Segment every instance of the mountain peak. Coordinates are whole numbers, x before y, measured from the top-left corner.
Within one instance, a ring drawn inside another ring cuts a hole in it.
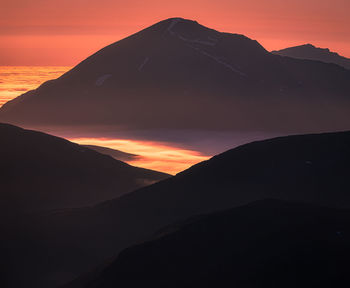
[[[293,58],[313,60],[321,61],[327,63],[333,63],[342,66],[347,69],[350,69],[350,59],[344,57],[335,52],[331,52],[329,48],[323,48],[317,47],[309,43],[301,45],[287,48],[277,51],[272,51],[272,53],[283,56],[288,56]]]
[[[168,18],[160,21],[154,24],[147,28],[146,29],[146,30],[150,28],[156,28],[160,30],[169,29],[170,29],[174,28],[177,24],[181,23],[181,25],[186,25],[187,27],[197,25],[199,25],[200,24],[196,21],[190,19],[186,19],[181,17],[171,17],[173,18]]]
[[[172,17],[174,18],[169,18],[161,21],[149,27],[152,30],[158,31],[162,33],[163,37],[167,33],[173,36],[179,36],[179,34],[181,39],[181,34],[186,33],[191,33],[192,30],[192,35],[190,36],[196,37],[200,37],[196,34],[203,32],[204,31],[215,31],[215,33],[219,33],[219,32],[212,29],[206,27],[200,24],[196,21],[195,20],[187,19],[179,17]]]
[[[253,54],[262,52],[265,53],[267,52],[258,42],[240,34],[221,32],[203,25],[194,20],[177,17],[173,17],[161,21],[146,29],[152,30],[154,32],[160,32],[163,39],[170,39],[167,37],[178,39],[182,43],[189,47],[189,46],[198,45],[209,48],[215,48],[223,39],[226,46],[229,41],[231,46],[232,45],[238,49],[239,46],[244,51],[250,50]]]
[[[171,17],[173,18],[168,18],[164,20],[162,20],[159,22],[154,25],[156,25],[160,23],[173,24],[173,25],[181,22],[189,24],[198,24],[198,22],[194,20],[190,19],[188,19],[180,17]]]
[[[335,52],[331,52],[329,48],[324,48],[316,47],[315,45],[308,43],[309,44],[299,45],[301,46],[297,46],[294,48],[300,47],[300,49],[304,49],[304,48],[312,50],[316,50],[328,52],[334,53]]]
[[[167,22],[171,22],[175,21],[178,22],[182,21],[187,22],[197,23],[197,21],[190,19],[188,19],[180,17],[172,17],[161,21],[161,22],[163,21]]]
[[[308,43],[307,44],[301,45],[299,46],[302,47],[313,48],[317,48],[312,44]]]

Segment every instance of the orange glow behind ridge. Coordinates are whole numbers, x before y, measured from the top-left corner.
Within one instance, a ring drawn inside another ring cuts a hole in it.
[[[192,150],[188,150],[172,146],[169,144],[165,145],[165,144],[149,141],[141,141],[121,139],[95,138],[71,138],[70,141],[85,145],[94,145],[106,147],[138,155],[137,159],[127,162],[128,164],[144,168],[165,172],[173,175],[188,168],[197,163],[208,159],[209,157]]]
[[[71,141],[81,144],[86,144],[102,146],[111,148],[134,154],[141,155],[134,160],[127,162],[131,165],[155,170],[165,172],[171,174],[175,174],[197,163],[209,158],[210,157],[195,151],[179,148],[169,144],[164,144],[156,142],[119,139],[97,138],[70,138]],[[43,82],[50,79],[55,79],[71,68],[69,67],[51,67],[25,66],[21,67],[15,66],[0,66],[0,107],[7,101],[12,99],[29,90],[37,88]]]

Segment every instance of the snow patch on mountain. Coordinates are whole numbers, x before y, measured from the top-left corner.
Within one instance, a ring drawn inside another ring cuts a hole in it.
[[[223,60],[218,56],[211,55],[211,54],[194,46],[190,45],[186,45],[189,47],[212,59],[218,63],[219,64],[224,66],[229,69],[233,72],[239,74],[240,76],[247,77],[247,74],[239,70]]]
[[[102,86],[105,81],[113,75],[111,74],[106,74],[104,75],[103,75],[96,79],[98,80],[95,81],[95,85],[98,86]]]
[[[176,34],[172,31],[172,30],[175,25],[180,22],[184,20],[181,18],[174,18],[170,24],[167,30],[168,30],[168,32],[172,35]]]
[[[216,42],[218,42],[218,39],[216,38],[214,38],[210,36],[206,37],[211,41]]]
[[[214,46],[218,43],[215,41],[208,41],[197,39],[190,39],[186,38],[181,35],[177,34],[177,37],[182,40],[186,42],[194,44],[198,44],[210,46]]]
[[[145,65],[146,65],[150,58],[148,57],[146,57],[139,67],[138,70],[140,73]]]
[[[208,40],[202,40],[198,38],[196,39],[189,39],[183,36],[178,33],[174,32],[173,29],[175,26],[175,25],[184,20],[181,18],[174,18],[170,24],[167,30],[172,36],[176,36],[177,37],[181,40],[192,44],[199,44],[203,45],[214,46],[216,45],[218,40],[211,37],[208,37]]]

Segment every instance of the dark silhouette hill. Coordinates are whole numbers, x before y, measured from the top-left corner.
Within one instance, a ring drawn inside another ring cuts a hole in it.
[[[0,202],[1,212],[7,212],[11,214],[32,212],[38,210],[80,207],[94,204],[117,197],[146,185],[169,177],[169,175],[155,171],[134,167],[117,160],[61,138],[38,132],[23,129],[7,124],[0,124],[0,173],[1,185]]]
[[[81,145],[83,146],[96,151],[102,154],[108,155],[112,157],[117,160],[124,161],[128,161],[135,160],[138,156],[138,155],[130,153],[128,153],[114,149],[111,149],[111,148],[94,145]]]
[[[21,282],[15,287],[48,287],[65,283],[105,262],[127,247],[149,238],[161,228],[196,215],[209,213],[232,208],[255,201],[268,198],[309,203],[316,205],[339,208],[350,208],[350,183],[348,179],[350,158],[350,132],[333,133],[291,136],[250,143],[228,151],[192,167],[170,178],[92,207],[56,211],[29,216],[17,225],[17,231],[11,230],[9,234],[11,248],[14,265],[13,269],[19,277],[14,280]]]
[[[113,263],[102,271],[98,271],[93,279],[84,284],[84,279],[79,279],[64,288],[104,288],[121,287],[125,288],[148,287],[182,287],[254,287],[258,288],[269,287],[344,287],[350,284],[348,273],[350,250],[350,210],[344,210],[319,207],[310,204],[290,203],[277,200],[263,200],[245,206],[214,214],[198,217],[167,228],[155,239],[124,250]]]
[[[349,130],[350,84],[350,72],[338,66],[314,61],[295,59],[272,54],[265,50],[258,42],[238,34],[223,33],[203,26],[194,21],[177,18],[172,18],[160,22],[126,38],[102,49],[89,57],[58,79],[46,82],[36,89],[28,92],[7,103],[0,108],[0,121],[23,125],[27,127],[50,125],[86,127],[104,125],[121,129],[184,129],[241,130],[277,131],[281,133],[297,133]]]
[[[295,58],[321,61],[327,63],[333,63],[341,66],[347,69],[350,69],[350,59],[342,56],[335,52],[330,51],[328,48],[318,48],[311,44],[305,44],[299,46],[291,47],[276,51],[272,51],[273,54]]]

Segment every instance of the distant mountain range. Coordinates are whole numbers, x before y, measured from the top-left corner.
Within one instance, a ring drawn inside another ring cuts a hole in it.
[[[37,89],[28,92],[3,105],[0,109],[0,121],[33,127],[45,125],[74,126],[85,127],[105,125],[119,129],[200,129],[245,131],[250,130],[273,131],[285,134],[290,132],[297,133],[345,130],[350,129],[350,72],[336,65],[313,61],[283,57],[268,52],[257,42],[242,35],[219,32],[201,25],[194,21],[177,18],[172,18],[160,22],[122,40],[112,44],[95,53],[58,79],[46,82]]]
[[[16,277],[12,278],[15,287],[50,287],[66,283],[82,274],[95,269],[99,265],[108,265],[123,249],[160,235],[171,233],[173,229],[163,228],[195,216],[233,208],[263,199],[276,199],[287,201],[308,203],[312,206],[322,206],[334,208],[350,208],[350,184],[348,177],[350,158],[350,132],[291,136],[250,143],[228,151],[194,166],[175,176],[92,207],[56,211],[29,215],[10,227],[9,231],[3,229],[2,246],[11,256],[11,268]],[[251,241],[257,228],[267,229],[266,237],[274,243],[278,242],[279,236],[271,233],[278,223],[263,224],[264,216],[254,212],[251,220],[238,217],[227,218],[227,225],[239,220],[250,225],[257,221],[255,228],[245,230],[244,225],[238,229],[240,241]],[[306,221],[302,231],[306,231],[314,226],[317,217],[325,215],[331,220],[324,233],[334,233],[330,236],[331,241],[337,241],[335,233],[343,231],[341,227],[333,226],[333,210],[321,210],[315,217]],[[286,238],[292,235],[293,228],[303,223],[302,219],[291,220],[291,230],[284,222],[298,214],[299,208],[301,215],[314,215],[302,205],[293,212],[289,210],[280,217],[286,230]],[[125,276],[130,274],[129,253],[125,251],[117,262],[125,260]],[[305,241],[322,232],[321,225],[314,228],[301,244],[306,245]],[[158,267],[161,255],[155,255],[147,268]],[[202,263],[205,272],[209,270],[207,263],[189,256],[189,263]],[[147,262],[143,261],[135,263],[135,271],[140,271],[141,267]],[[250,256],[255,255],[248,242],[244,246]],[[278,247],[269,247],[266,252],[279,253]],[[180,234],[179,245],[186,241],[188,236]],[[295,244],[301,235],[296,234],[290,243]],[[199,254],[205,247],[199,245],[198,249],[192,251]],[[279,261],[268,264],[275,269]],[[169,250],[169,260],[175,255]],[[263,206],[256,211],[269,210]],[[209,227],[208,234],[197,235],[209,235],[213,231]],[[309,208],[316,213],[318,208]],[[292,250],[285,255],[293,255]],[[222,232],[225,226],[219,226]],[[320,245],[320,249],[329,247]],[[179,280],[184,279],[180,273]],[[136,253],[135,259],[141,255]],[[253,265],[259,264],[252,260]],[[263,250],[260,255],[266,255]],[[179,258],[184,254],[178,253]]]
[[[7,212],[11,214],[32,212],[42,210],[70,208],[90,205],[117,197],[141,187],[164,179],[170,176],[164,173],[134,167],[85,147],[54,136],[9,125],[0,123],[0,174],[1,184],[0,203],[1,213]]]
[[[348,261],[350,254],[350,210],[337,210],[301,203],[290,203],[277,200],[262,200],[245,206],[214,214],[197,217],[170,227],[155,239],[124,250],[115,261],[101,272],[89,273],[88,278],[80,278],[63,288],[104,288],[121,287],[126,288],[149,287],[159,288],[210,287],[252,287],[256,288],[287,287],[341,287],[348,282]]]
[[[331,52],[328,48],[318,48],[311,44],[306,44],[304,45],[296,46],[276,51],[272,51],[273,54],[295,58],[321,61],[327,63],[333,63],[341,66],[347,69],[350,69],[350,59],[342,56],[335,52]]]

